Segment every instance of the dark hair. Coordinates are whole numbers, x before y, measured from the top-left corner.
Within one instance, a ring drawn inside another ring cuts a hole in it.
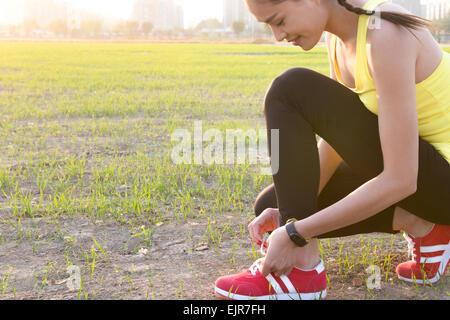
[[[417,30],[419,28],[423,27],[427,28],[431,27],[432,21],[415,15],[389,11],[380,11],[380,17],[397,25],[405,27],[415,36],[410,30],[411,29]],[[377,12],[374,10],[367,10],[353,6],[345,0],[337,0],[340,5],[344,7],[348,10],[356,14],[361,15],[373,15]],[[270,2],[276,4],[283,2],[287,0],[258,0],[261,2],[269,1]],[[300,1],[298,0],[290,0],[293,1]]]

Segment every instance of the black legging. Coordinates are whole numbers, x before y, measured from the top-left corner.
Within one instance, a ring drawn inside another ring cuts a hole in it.
[[[270,129],[279,129],[279,165],[278,172],[272,176],[274,183],[261,192],[255,203],[255,212],[257,216],[267,208],[280,208],[282,226],[290,218],[303,219],[340,200],[363,184],[380,174],[383,169],[383,159],[378,126],[378,117],[366,108],[356,93],[332,79],[312,70],[301,68],[294,68],[288,70],[274,80],[266,94],[264,108],[268,133],[269,155],[271,147]],[[416,193],[372,217],[359,223],[317,237],[328,238],[374,232],[397,233],[392,228],[392,224],[395,207],[398,206],[432,223],[450,225],[450,165],[431,144],[419,137],[419,163],[418,184]],[[315,134],[325,139],[342,158],[342,162],[319,196],[320,164],[317,143]]]

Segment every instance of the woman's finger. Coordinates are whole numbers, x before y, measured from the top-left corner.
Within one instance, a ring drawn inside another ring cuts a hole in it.
[[[249,226],[249,233],[252,240],[252,241],[256,243],[261,240],[260,238],[258,224],[251,223]]]
[[[288,276],[289,276],[289,275],[292,271],[293,268],[287,268],[289,269],[285,269],[283,272],[283,275]]]
[[[280,227],[280,223],[279,219],[274,219],[275,221],[274,220],[275,229],[279,228]]]
[[[271,263],[268,260],[267,262],[267,257],[263,260],[262,264],[261,275],[265,277],[273,271]]]
[[[273,270],[271,271],[278,277],[280,277],[284,275],[287,276],[291,271],[291,269],[285,267],[279,266],[275,266]]]
[[[261,235],[260,232],[260,226],[261,225],[257,224],[253,227],[254,238],[254,242],[256,242],[257,243],[262,241]]]

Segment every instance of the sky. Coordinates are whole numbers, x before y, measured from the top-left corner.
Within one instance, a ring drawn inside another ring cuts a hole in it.
[[[183,7],[185,16],[185,27],[187,28],[194,25],[203,19],[210,18],[217,18],[220,22],[222,19],[222,0],[174,0],[175,3],[179,4]],[[80,8],[84,8],[94,13],[101,13],[102,15],[126,19],[129,19],[132,11],[134,0],[64,0],[74,6]],[[23,4],[24,0],[0,0],[0,23],[9,23],[19,21],[23,11]]]
[[[183,6],[185,17],[185,27],[189,27],[198,22],[204,19],[209,18],[216,18],[220,21],[224,20],[223,19],[223,0],[176,0],[177,3]]]

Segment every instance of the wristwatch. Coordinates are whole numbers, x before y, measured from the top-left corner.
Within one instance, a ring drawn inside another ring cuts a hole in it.
[[[298,247],[302,247],[306,246],[309,242],[309,241],[299,234],[296,229],[294,223],[298,220],[294,219],[289,219],[286,224],[286,230],[290,238]]]

